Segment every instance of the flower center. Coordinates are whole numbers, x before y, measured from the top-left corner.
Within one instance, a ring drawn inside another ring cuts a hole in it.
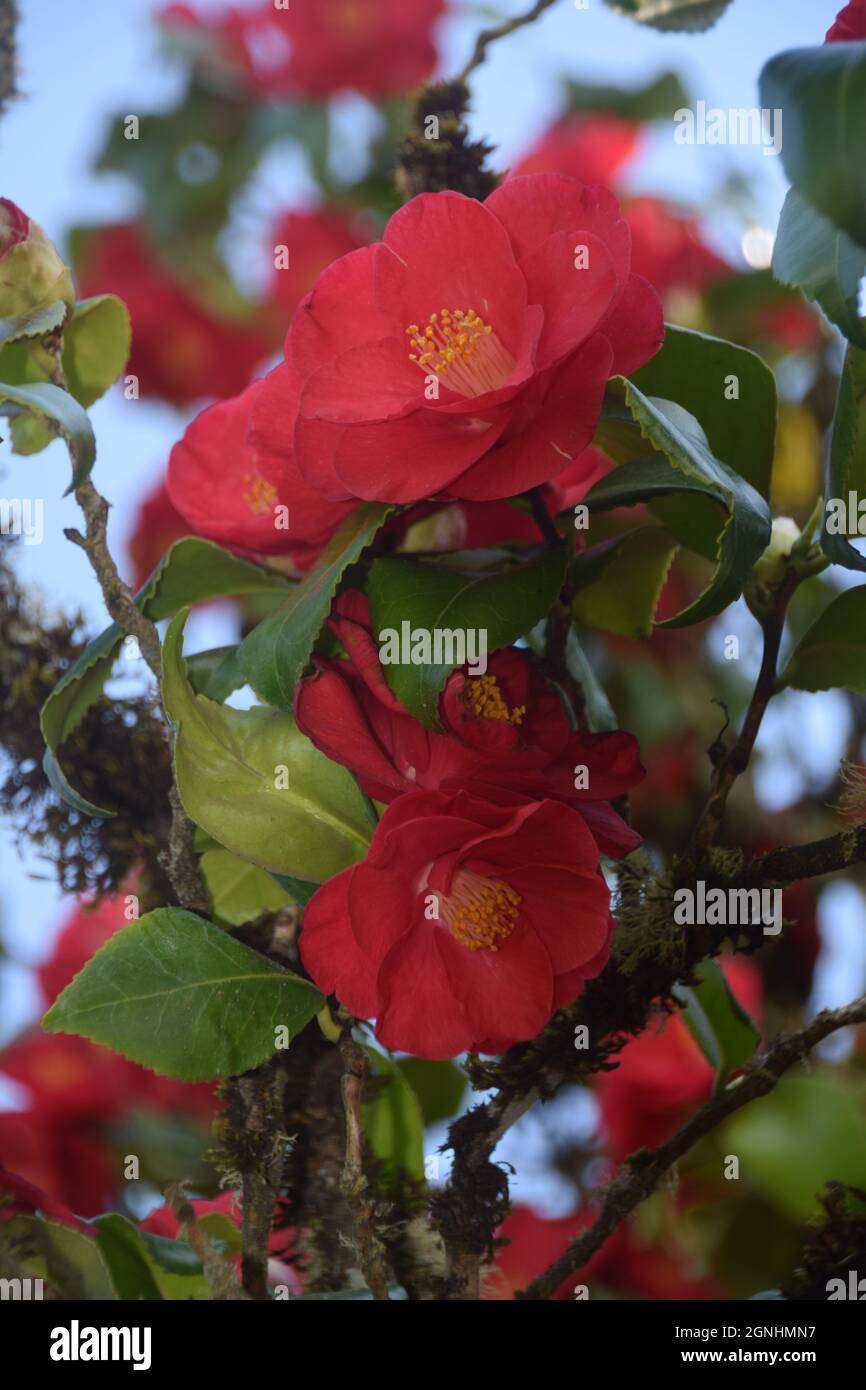
[[[243,499],[253,514],[264,514],[269,512],[277,501],[278,495],[274,486],[259,474],[246,473],[243,480],[247,486],[242,495]]]
[[[502,694],[496,677],[492,673],[466,680],[463,695],[465,706],[473,716],[492,720],[505,721],[519,726],[526,711],[526,705],[517,706],[510,710]]]
[[[470,870],[460,868],[454,876],[451,895],[440,899],[439,913],[455,940],[472,951],[486,949],[496,953],[499,943],[510,936],[519,921],[521,896],[504,881],[485,878]]]
[[[502,344],[490,325],[485,324],[472,308],[468,311],[443,309],[431,314],[425,328],[413,323],[405,330],[413,350],[408,357],[427,374],[433,374],[442,383],[464,397],[481,396],[502,386],[515,368],[515,360]]]

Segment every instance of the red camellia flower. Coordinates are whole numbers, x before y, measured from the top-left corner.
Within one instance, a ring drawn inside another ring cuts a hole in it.
[[[303,298],[312,288],[319,274],[334,261],[367,243],[369,238],[362,235],[358,226],[335,207],[306,212],[289,212],[283,215],[274,230],[275,262],[271,285],[272,301],[286,318],[290,318]],[[278,255],[284,247],[288,264],[282,265]]]
[[[567,1276],[551,1297],[562,1301],[574,1299],[577,1285],[600,1286],[627,1297],[656,1300],[703,1300],[724,1298],[725,1290],[672,1243],[662,1244],[642,1240],[633,1222],[624,1222],[582,1268]],[[562,1255],[576,1237],[595,1222],[599,1212],[586,1206],[564,1218],[547,1219],[524,1205],[515,1205],[497,1235],[510,1241],[497,1252],[495,1264],[485,1283],[484,1299],[510,1299]]]
[[[0,1162],[0,1223],[11,1220],[18,1215],[28,1215],[41,1214],[46,1220],[72,1227],[88,1235],[95,1235],[94,1229],[79,1221],[68,1207],[16,1173],[8,1171]]]
[[[628,201],[623,210],[632,233],[632,268],[643,276],[663,295],[673,290],[702,290],[731,271],[731,267],[702,242],[698,226],[694,219],[674,214],[661,200],[649,196]]]
[[[839,13],[835,21],[825,36],[825,43],[848,41],[866,40],[866,0],[850,0]]]
[[[291,450],[278,455],[258,443],[258,432],[249,430],[252,405],[264,396],[262,418],[266,419],[272,388],[270,378],[255,383],[239,396],[215,404],[197,416],[170,454],[167,483],[170,502],[195,534],[253,552],[291,554],[303,565],[311,561],[351,509],[351,504],[335,505],[326,501],[299,476]],[[291,410],[291,400],[282,403]]]
[[[166,552],[175,541],[190,534],[191,528],[172,504],[164,478],[140,503],[134,517],[132,529],[126,543],[133,569],[132,585],[134,593],[142,586]]]
[[[127,371],[139,377],[141,396],[157,396],[179,406],[208,398],[221,398],[238,392],[248,383],[253,370],[271,351],[267,337],[250,324],[220,318],[189,288],[177,282],[160,263],[141,226],[120,224],[99,230],[86,242],[79,271],[83,296],[113,292],[126,302],[132,321],[132,349]]]
[[[557,476],[590,444],[608,376],[633,371],[656,352],[663,338],[662,307],[653,289],[630,269],[630,234],[613,194],[556,174],[538,174],[509,179],[483,203],[450,191],[414,197],[389,220],[383,241],[343,257],[324,272],[294,318],[286,343],[286,364],[273,373],[289,401],[295,372],[300,382],[299,414],[272,412],[267,441],[276,451],[294,451],[298,467],[311,486],[331,500],[374,499],[406,503],[439,494],[479,501],[511,496]]]
[[[607,803],[635,785],[644,776],[635,739],[627,733],[583,734],[570,728],[560,699],[549,689],[528,654],[512,647],[492,654],[485,675],[452,674],[439,703],[444,734],[433,733],[411,716],[388,688],[370,626],[368,598],[357,591],[345,591],[336,601],[330,625],[347,654],[345,659],[319,659],[317,674],[299,684],[294,709],[299,728],[329,757],[356,772],[365,793],[385,803],[413,787],[455,791],[463,785],[495,801],[551,798],[570,803],[582,815],[605,853],[619,855],[636,847],[640,839]]]
[[[217,53],[251,92],[262,97],[301,96],[320,101],[342,90],[355,90],[373,98],[406,91],[431,73],[437,60],[431,37],[432,26],[444,11],[444,0],[312,0],[297,0],[278,8],[271,2],[250,10],[226,9],[211,18],[188,4],[171,4],[161,12],[162,21],[175,29],[201,31],[214,43]]]
[[[712,1090],[713,1072],[681,1017],[673,1015],[649,1027],[623,1049],[618,1067],[597,1077],[597,1090],[601,1104],[602,1120],[616,1158],[621,1159],[640,1146],[656,1147],[675,1131],[687,1110],[708,1098]],[[737,956],[723,961],[723,969],[732,990],[746,1011],[754,1017],[760,1006],[762,995],[761,976],[755,965],[745,957]]]
[[[586,184],[610,184],[623,165],[635,155],[641,138],[641,129],[638,123],[611,114],[595,113],[586,115],[572,113],[555,123],[515,166],[511,175],[551,172],[569,175]]]
[[[334,995],[359,1018],[376,1018],[376,1036],[387,1047],[430,1059],[450,1058],[466,1050],[501,1051],[514,1042],[534,1037],[558,1007],[574,998],[608,960],[611,925],[608,890],[599,869],[597,845],[581,817],[560,803],[549,801],[497,806],[466,794],[417,791],[398,797],[382,816],[366,859],[325,883],[306,908],[300,944],[304,965],[319,988]]]

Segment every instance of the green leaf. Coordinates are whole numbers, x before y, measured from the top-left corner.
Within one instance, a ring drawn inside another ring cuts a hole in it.
[[[667,324],[664,341],[658,353],[631,378],[644,396],[673,400],[699,420],[714,456],[754,487],[764,498],[768,498],[775,447],[777,404],[775,379],[771,370],[756,353],[725,340]],[[731,377],[736,377],[738,395],[734,400],[726,395]]]
[[[715,1073],[717,1088],[721,1088],[729,1076],[740,1069],[753,1054],[759,1041],[759,1032],[734,995],[718,962],[708,958],[699,965],[696,972],[700,980],[699,986],[677,986],[673,993],[684,1006],[682,1018]]]
[[[114,295],[104,294],[78,302],[63,335],[63,366],[69,389],[82,406],[88,407],[101,397],[119,376],[128,361],[131,344],[131,324],[125,304]]]
[[[240,926],[255,920],[266,912],[275,912],[291,903],[291,899],[278,885],[268,872],[239,858],[224,848],[216,848],[205,852],[201,857],[200,866],[205,885],[211,898],[213,914],[217,921],[233,926]]]
[[[866,694],[866,584],[843,591],[836,596],[808,629],[795,649],[780,680],[780,685],[812,692],[840,687],[861,694]]]
[[[467,1078],[458,1065],[450,1061],[432,1061],[420,1058],[408,1057],[399,1059],[397,1066],[407,1079],[421,1107],[424,1124],[429,1125],[453,1117],[459,1108],[467,1087]]]
[[[379,558],[372,566],[368,588],[374,639],[380,642],[385,631],[423,630],[432,636],[437,631],[465,636],[467,629],[486,634],[487,654],[514,643],[547,614],[562,589],[569,551],[565,542],[559,547],[508,552],[466,551],[443,556],[442,560],[423,561],[394,557]],[[408,710],[430,729],[438,728],[438,698],[450,673],[464,663],[459,659],[423,664],[383,664],[387,684]],[[443,637],[440,655],[449,656],[447,638]],[[449,655],[460,656],[458,640]]]
[[[624,391],[624,403],[644,439],[665,458],[641,458],[641,443],[633,444],[626,421],[614,418],[612,447],[617,458],[629,457],[628,472],[623,480],[622,467],[597,483],[584,500],[591,509],[649,501],[680,542],[700,554],[707,554],[707,540],[717,567],[711,583],[688,608],[658,626],[679,627],[699,622],[722,611],[739,596],[753,566],[770,541],[771,524],[767,504],[753,486],[713,455],[702,427],[693,415],[675,402],[645,396],[634,383],[620,378],[611,395]],[[708,525],[708,504],[721,504],[727,513],[720,526]],[[685,499],[664,494],[678,492],[701,495]]]
[[[87,478],[95,462],[96,448],[94,433],[86,412],[71,394],[50,383],[37,382],[31,385],[17,385],[0,383],[0,402],[5,404],[5,409],[0,405],[0,414],[17,414],[19,409],[35,415],[38,421],[50,420],[56,424],[67,443],[73,467],[72,480],[64,495],[72,491]]]
[[[246,684],[246,678],[237,661],[238,644],[233,644],[192,654],[187,659],[188,674],[193,690],[221,703],[233,692]]]
[[[567,671],[582,689],[588,724],[591,732],[602,732],[614,730],[618,727],[617,718],[604,689],[598,680],[584,652],[573,624],[569,629],[566,640],[565,658]]]
[[[190,536],[174,542],[136,596],[136,602],[145,614],[155,621],[174,613],[181,605],[204,601],[212,597],[287,589],[288,581],[283,576],[235,556],[214,543]],[[53,755],[75,728],[88,709],[101,694],[125,635],[119,624],[113,623],[90,643],[53,689],[41,711],[41,728],[46,745]],[[54,782],[56,789],[68,799],[61,786]]]
[[[762,108],[783,110],[784,132],[780,156],[786,173],[795,188],[814,208],[862,247],[866,246],[866,43],[840,43],[785,51],[771,58],[760,75],[760,95]]]
[[[288,894],[297,905],[305,907],[321,885],[317,883],[304,880],[283,874],[273,873],[272,876],[277,884]]]
[[[389,504],[365,503],[350,515],[332,538],[314,567],[278,610],[258,625],[241,644],[238,655],[239,665],[253,689],[260,697],[277,708],[291,713],[294,692],[330,610],[331,604],[343,574],[372,542],[391,509]]]
[[[860,284],[866,271],[866,250],[836,228],[792,188],[783,205],[773,252],[772,269],[774,277],[782,284],[799,288],[810,301],[817,302],[829,320],[836,325],[849,341],[861,348],[866,348],[866,324],[859,310]]]
[[[19,1215],[3,1224],[3,1246],[14,1253],[15,1261],[25,1272],[25,1276],[42,1278],[56,1290],[62,1299],[71,1301],[114,1300],[117,1296],[106,1263],[95,1239],[72,1227],[37,1216]]]
[[[866,351],[849,344],[840,383],[834,418],[831,449],[828,461],[825,491],[825,507],[821,538],[822,549],[831,560],[851,570],[866,571],[866,557],[860,554],[844,535],[828,531],[828,506],[831,500],[840,500],[847,506],[851,491],[858,496],[866,495]]]
[[[191,818],[226,849],[271,872],[322,882],[365,856],[371,833],[361,794],[352,775],[318,751],[299,731],[289,715],[263,706],[241,711],[193,694],[185,674],[181,652],[183,629],[187,614],[184,610],[170,624],[163,647],[163,703],[176,729],[175,768],[181,800]]]
[[[862,1188],[866,1185],[866,1129],[861,1094],[825,1071],[818,1075],[786,1076],[771,1094],[741,1109],[726,1123],[723,1152],[736,1153],[752,1187],[796,1223],[807,1221],[818,1213],[818,1196],[828,1178]]]
[[[423,1142],[424,1124],[421,1108],[409,1081],[395,1061],[372,1048],[365,1047],[373,1075],[379,1078],[379,1088],[374,1100],[362,1106],[362,1118],[367,1145],[385,1167],[385,1186],[400,1183],[404,1177],[414,1182],[423,1182],[425,1177]]]
[[[99,818],[113,818],[117,813],[109,808],[102,808],[91,802],[72,787],[54,753],[50,748],[46,748],[42,760],[43,770],[51,786],[66,803],[74,809],[89,816]]]
[[[602,84],[566,82],[566,93],[569,111],[595,114],[602,112],[610,113],[631,121],[642,122],[673,116],[676,111],[687,104],[688,96],[677,74],[668,70],[644,86],[626,89]]]
[[[292,1039],[324,1005],[324,999],[311,983],[286,971],[195,914],[175,908],[159,908],[116,932],[58,997],[42,1021],[46,1031],[74,1033],[102,1044],[158,1073],[187,1081],[204,1081],[242,1073],[261,1064],[275,1052],[275,1029],[284,1025]]]
[[[713,26],[726,10],[732,0],[604,0],[612,9],[639,22],[663,31],[703,32]]]
[[[67,312],[67,304],[62,300],[57,300],[46,306],[34,308],[27,312],[7,318],[0,318],[0,347],[18,340],[38,337],[55,331],[63,325]]]
[[[128,1219],[119,1214],[111,1214],[96,1218],[97,1242],[109,1269],[118,1297],[125,1301],[157,1301],[163,1299],[163,1295],[156,1281],[137,1229]]]
[[[663,528],[648,525],[590,548],[576,556],[573,568],[575,588],[572,609],[575,618],[590,625],[631,638],[647,638],[651,633],[656,605],[679,546]]]

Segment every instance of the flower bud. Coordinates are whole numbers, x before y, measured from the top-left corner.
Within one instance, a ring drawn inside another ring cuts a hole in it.
[[[38,225],[10,200],[0,197],[0,319],[10,319],[31,315],[60,300],[71,308],[76,301],[70,272],[52,243]]]

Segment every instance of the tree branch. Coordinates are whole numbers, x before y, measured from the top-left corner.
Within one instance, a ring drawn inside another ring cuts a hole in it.
[[[523,14],[507,20],[498,26],[483,30],[477,36],[471,58],[456,80],[464,83],[471,73],[485,60],[488,47],[497,40],[507,36],[532,22],[553,5],[556,0],[537,0],[531,9]]]
[[[7,103],[17,95],[16,28],[18,16],[16,0],[0,0],[0,115],[4,111]]]
[[[772,1091],[786,1071],[802,1059],[823,1039],[842,1028],[866,1022],[866,994],[842,1008],[822,1011],[805,1029],[795,1033],[779,1035],[766,1053],[753,1057],[744,1069],[743,1074],[707,1103],[673,1136],[654,1151],[640,1150],[629,1158],[612,1181],[604,1190],[599,1217],[591,1228],[581,1234],[560,1257],[517,1297],[536,1300],[549,1298],[566,1278],[581,1268],[603,1245],[618,1225],[659,1186],[673,1165],[723,1120],[752,1101]]]
[[[768,613],[762,624],[764,637],[762,664],[740,734],[732,746],[715,767],[709,796],[692,838],[690,849],[693,858],[699,858],[713,841],[724,814],[729,793],[736,779],[747,769],[767,706],[774,693],[777,675],[776,668],[788,604],[802,577],[793,566],[788,566],[775,593]]]
[[[348,1035],[341,1040],[340,1049],[344,1064],[344,1072],[341,1085],[346,1128],[346,1152],[340,1187],[351,1209],[358,1256],[366,1282],[376,1300],[389,1301],[385,1249],[376,1231],[374,1207],[367,1193],[368,1186],[363,1164],[364,1133],[361,1112],[363,1082],[368,1070],[368,1060],[361,1047]]]

